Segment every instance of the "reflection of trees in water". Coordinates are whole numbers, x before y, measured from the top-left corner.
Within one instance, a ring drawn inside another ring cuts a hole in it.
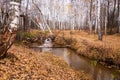
[[[52,51],[52,53],[64,59],[67,63],[67,64],[76,70],[82,70],[91,75],[93,79],[98,80],[114,80],[112,79],[112,74],[116,74],[114,75],[113,76],[117,77],[116,78],[116,80],[119,80],[120,78],[119,73],[114,72],[115,70],[110,69],[106,68],[103,66],[99,64],[98,63],[95,67],[92,63],[91,65],[91,60],[85,58],[80,56],[76,55],[76,53],[73,53],[75,52],[65,48],[53,48]]]
[[[115,72],[111,72],[113,71],[106,68],[105,69],[102,65],[98,64],[95,66],[93,64],[92,65],[88,59],[81,57],[77,55],[72,51],[68,49],[66,49],[67,51],[68,52],[64,51],[67,53],[63,54],[66,56],[63,58],[66,58],[65,61],[66,59],[70,61],[69,62],[70,66],[77,70],[83,70],[87,73],[88,73],[96,80],[114,80],[112,78],[112,74]],[[117,80],[119,80],[119,73],[116,73],[115,75]]]
[[[70,65],[70,61],[68,56],[69,56],[67,52],[68,52],[66,48],[64,48],[63,54],[63,58],[64,58],[68,65]]]
[[[102,67],[98,65],[94,68],[92,75],[93,76],[95,80],[113,80],[112,75],[112,71],[109,70]],[[116,77],[118,76],[117,74]],[[119,80],[119,79],[118,78],[118,80]]]

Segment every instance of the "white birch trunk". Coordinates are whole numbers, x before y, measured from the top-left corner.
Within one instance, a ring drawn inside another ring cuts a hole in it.
[[[7,16],[6,19],[3,21],[5,21],[3,25],[3,29],[0,29],[4,31],[2,32],[4,33],[0,34],[1,37],[0,38],[0,56],[1,58],[6,57],[7,53],[7,52],[12,45],[15,39],[17,28],[18,30],[19,24],[19,14],[20,10],[19,12],[20,6],[19,8],[20,4],[21,3],[14,2],[10,2],[10,7],[9,8],[7,7],[6,6],[7,10],[6,11],[9,11],[10,10],[8,18]],[[8,26],[7,27],[7,28],[4,27]],[[5,12],[7,13],[9,12]]]
[[[10,2],[11,8],[9,9],[14,10],[14,13],[11,13],[15,15],[11,17],[15,18],[14,19],[13,18],[10,24],[9,31],[12,33],[15,29],[16,31],[19,26],[19,22],[20,10],[19,12],[20,8],[19,5],[20,7],[20,3],[14,2]]]
[[[98,8],[98,4],[97,0],[96,0],[96,4],[94,5],[96,5],[95,12],[96,19],[95,24],[95,33],[97,33],[98,27],[98,10],[97,12]]]
[[[106,16],[105,14],[105,36],[107,34],[107,30],[108,18],[108,9],[107,5],[108,7],[108,2],[106,2],[105,7],[106,11],[105,12]]]
[[[97,0],[98,2],[98,18],[97,16],[98,20],[98,39],[101,40],[102,40],[102,36],[101,29],[101,0]]]
[[[89,18],[89,23],[90,33],[92,33],[92,22]]]
[[[119,5],[118,3],[119,13],[118,21],[119,29],[119,34],[120,32],[120,1],[118,1]]]
[[[92,33],[92,9],[93,1],[91,0],[90,4],[89,8],[90,6],[89,15],[89,21],[90,33]]]

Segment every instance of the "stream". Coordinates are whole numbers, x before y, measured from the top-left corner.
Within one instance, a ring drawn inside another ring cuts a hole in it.
[[[50,51],[51,53],[59,57],[60,57],[66,61],[69,66],[78,71],[81,70],[82,70],[86,73],[87,73],[95,80],[120,80],[120,71],[116,70],[117,69],[111,68],[112,69],[107,68],[104,66],[100,64],[95,61],[93,61],[84,57],[77,55],[74,51],[67,48],[31,48],[33,49],[37,52],[39,53],[40,52]]]

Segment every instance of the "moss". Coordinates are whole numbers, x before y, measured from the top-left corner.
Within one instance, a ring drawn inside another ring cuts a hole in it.
[[[98,62],[96,60],[92,60],[94,61],[91,61],[91,64],[94,66],[96,66]]]

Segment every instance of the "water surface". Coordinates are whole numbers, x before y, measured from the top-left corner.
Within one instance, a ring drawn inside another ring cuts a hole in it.
[[[78,70],[82,70],[90,75],[91,75],[94,80],[120,80],[120,74],[117,70],[112,68],[112,69],[107,68],[102,65],[97,63],[98,64],[93,64],[93,61],[90,60],[84,57],[80,56],[79,56],[73,51],[69,49],[65,48],[50,48],[52,49],[44,48],[42,49],[38,48],[33,49],[38,52],[45,51],[43,52],[48,51],[49,51],[53,53],[55,55],[59,57],[60,57],[66,61],[68,65],[72,67],[73,69]]]

